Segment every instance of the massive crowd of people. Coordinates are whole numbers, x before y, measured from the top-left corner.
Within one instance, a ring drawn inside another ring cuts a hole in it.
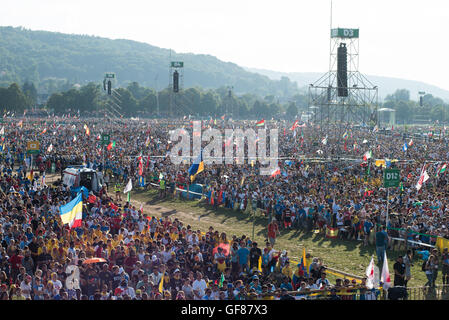
[[[380,131],[366,127],[351,127],[326,131],[318,126],[307,124],[290,131],[292,123],[284,121],[266,121],[266,128],[279,128],[279,175],[259,175],[260,163],[208,164],[192,183],[187,172],[191,163],[172,164],[169,156],[172,143],[169,137],[169,130],[183,127],[190,131],[191,120],[130,120],[80,119],[65,117],[50,119],[4,119],[2,139],[0,194],[0,299],[9,300],[87,299],[96,300],[151,300],[184,299],[204,300],[285,299],[315,299],[316,295],[307,294],[307,290],[327,290],[329,299],[376,299],[380,291],[367,289],[364,278],[361,284],[338,278],[334,285],[326,277],[326,268],[318,259],[309,257],[307,265],[291,265],[289,257],[275,242],[279,228],[300,228],[306,230],[333,228],[339,230],[339,237],[350,240],[362,239],[365,246],[376,243],[376,233],[385,225],[389,236],[434,245],[437,236],[448,238],[449,222],[447,218],[447,178],[443,166],[447,158],[445,129],[424,135],[414,132]],[[256,211],[265,216],[270,223],[267,230],[267,242],[259,244],[245,235],[229,235],[213,228],[197,230],[177,219],[159,219],[126,201],[121,194],[129,179],[138,185],[140,170],[146,184],[154,182],[164,191],[162,195],[173,194],[175,188],[188,189],[193,184],[201,185],[207,203],[245,212]],[[73,190],[62,184],[62,172],[67,166],[80,164],[104,172],[105,186],[96,194],[84,198],[82,226],[71,229],[61,222],[59,208],[74,198]],[[384,159],[384,166],[400,168],[401,186],[389,189],[389,200],[382,184],[383,167],[374,159]],[[254,121],[203,121],[203,128],[254,128]],[[443,265],[443,283],[447,283],[447,257],[432,251],[425,268],[432,270],[440,258]],[[32,164],[26,153],[28,141],[40,141],[40,154],[33,156]],[[424,167],[430,177],[418,192],[416,185]],[[54,183],[46,183],[45,178],[53,173],[61,177]],[[111,146],[101,145],[101,136],[109,133]],[[371,151],[371,157],[363,158],[367,151]],[[435,284],[431,275],[427,285]],[[92,258],[103,258],[102,262],[95,262]]]

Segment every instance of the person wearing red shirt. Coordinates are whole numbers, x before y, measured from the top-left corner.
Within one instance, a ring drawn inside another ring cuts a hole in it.
[[[14,282],[15,282],[18,274],[19,274],[19,270],[22,265],[22,262],[24,257],[25,256],[21,255],[21,250],[19,249],[17,249],[14,254],[10,257],[9,262],[11,265],[11,276]]]
[[[124,260],[124,269],[127,274],[130,275],[133,270],[138,260],[138,258],[134,250],[132,249],[130,249],[130,253],[128,257]]]
[[[274,248],[276,237],[279,233],[279,228],[275,219],[271,219],[273,220],[268,224],[268,238],[272,248],[273,246]]]

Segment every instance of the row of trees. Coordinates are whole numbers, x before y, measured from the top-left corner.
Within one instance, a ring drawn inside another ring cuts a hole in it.
[[[37,98],[37,93],[36,89],[33,84],[29,82],[25,82],[22,88],[16,83],[12,83],[7,87],[0,87],[0,105],[4,110],[13,112],[20,113],[31,106],[35,105]]]
[[[430,121],[434,122],[437,121],[445,123],[449,121],[449,104],[444,102],[443,100],[430,94],[423,95],[422,100],[422,107],[419,101],[410,100],[410,92],[405,89],[399,89],[392,94],[386,96],[383,107],[394,109],[396,114],[396,122],[400,124],[405,123],[427,122]]]
[[[295,102],[280,103],[272,96],[261,98],[251,94],[237,96],[224,87],[217,89],[206,90],[199,88],[189,88],[176,94],[167,89],[157,92],[151,88],[141,86],[136,82],[132,82],[127,87],[117,88],[111,96],[106,95],[101,86],[94,83],[90,83],[77,89],[73,88],[64,92],[52,94],[47,103],[48,109],[58,115],[79,110],[81,115],[101,114],[106,105],[112,101],[115,108],[126,117],[133,117],[140,116],[144,117],[153,116],[180,116],[191,115],[203,117],[218,117],[224,115],[235,118],[278,118],[285,113],[290,117],[294,117],[298,112]]]
[[[296,94],[289,101],[281,102],[273,95],[262,97],[252,94],[236,95],[226,87],[208,90],[196,87],[183,90],[176,94],[167,89],[158,92],[151,88],[145,87],[136,82],[132,82],[126,87],[117,88],[113,96],[108,96],[101,85],[94,83],[90,83],[84,86],[68,86],[68,90],[52,93],[44,107],[49,112],[58,115],[70,113],[79,113],[83,116],[96,115],[103,115],[105,106],[112,101],[123,116],[128,117],[181,116],[190,115],[202,117],[219,117],[223,115],[234,118],[255,119],[285,118],[292,119],[302,112],[307,110],[307,94]],[[410,100],[410,92],[405,89],[400,89],[385,98],[384,103],[379,106],[394,109],[396,113],[396,122],[400,124],[428,121],[449,122],[449,105],[441,99],[428,94],[423,96],[423,106],[419,102]],[[18,114],[31,107],[36,105],[38,98],[37,91],[33,83],[27,81],[20,87],[17,83],[13,83],[6,87],[0,87],[0,106],[8,111]],[[384,116],[384,121],[388,119]]]

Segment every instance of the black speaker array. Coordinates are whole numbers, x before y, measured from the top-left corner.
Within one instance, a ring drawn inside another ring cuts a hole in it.
[[[348,96],[347,71],[347,48],[345,43],[340,43],[340,46],[338,47],[337,54],[337,76],[338,92],[338,96],[341,97],[346,97]]]
[[[179,74],[177,70],[175,70],[173,74],[173,91],[175,92],[179,92]]]
[[[107,87],[108,95],[111,95],[111,92],[112,84],[110,80],[107,82]]]

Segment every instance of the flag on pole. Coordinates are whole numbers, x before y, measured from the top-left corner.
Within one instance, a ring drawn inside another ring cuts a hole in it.
[[[372,157],[372,151],[370,150],[366,152],[363,156],[363,160],[366,161]]]
[[[73,140],[74,143],[77,139],[76,135],[74,135]]]
[[[51,143],[50,145],[47,149],[47,152],[49,153],[53,150],[53,146]]]
[[[297,128],[299,126],[298,123],[300,121],[296,120],[293,125],[290,129],[290,130],[294,131],[292,130],[296,130],[294,129]]]
[[[300,263],[300,267],[302,271],[303,270],[305,276],[309,275],[308,274],[307,265],[306,256],[306,252],[304,247],[303,250],[303,251]]]
[[[375,125],[373,130],[374,134],[376,132],[378,132],[378,127],[379,126]]]
[[[370,262],[370,263],[366,270],[366,274],[365,272],[367,279],[366,284],[368,289],[370,289],[377,288],[379,284],[379,279],[378,273],[379,275],[379,270],[377,266],[375,266],[373,255]]]
[[[403,151],[406,152],[408,148],[406,141],[403,146]]]
[[[148,136],[145,143],[146,147],[148,147],[150,143],[150,136]]]
[[[161,278],[159,285],[159,292],[162,293],[163,291],[163,285],[165,273],[164,273]]]
[[[348,135],[347,131],[342,135],[344,136],[342,136],[345,141],[348,137]]]
[[[116,142],[114,141],[112,141],[112,143],[111,141],[107,147],[108,152],[109,151],[116,146]]]
[[[124,194],[129,193],[132,189],[132,181],[130,178],[129,180],[123,191]]]
[[[68,224],[71,229],[81,226],[82,218],[82,193],[80,192],[74,199],[65,205],[60,207],[60,216],[63,224]]]
[[[5,133],[5,129],[3,125],[0,131],[0,135],[4,135]]]
[[[200,154],[196,160],[195,160],[191,166],[188,171],[191,181],[193,182],[197,174],[198,174],[204,170],[204,166],[203,155],[202,153],[203,151],[201,148]]]
[[[274,177],[281,174],[280,168],[278,166],[276,169],[272,171],[271,176],[272,177]]]
[[[328,137],[326,134],[326,137],[321,140],[323,141],[321,141],[324,146],[325,144],[326,146]]]
[[[265,124],[265,120],[263,119],[259,121],[256,123],[256,126],[264,126]]]
[[[44,128],[42,132],[41,133],[41,134],[45,134],[47,132],[47,128]]]
[[[127,194],[127,201],[130,202],[130,192],[132,189],[132,181],[130,178],[129,181],[125,187],[124,191],[123,192],[123,193]]]
[[[418,181],[416,187],[418,191],[419,191],[424,183],[425,182],[429,179],[429,177],[425,169],[425,165],[422,170]]]
[[[220,280],[218,284],[218,287],[221,288],[223,287],[223,282],[225,281],[225,277],[223,273],[221,273]]]
[[[384,251],[384,255],[382,271],[381,278],[382,286],[384,290],[388,290],[388,289],[391,285],[391,281],[389,271],[388,263],[387,258],[386,251]]]
[[[371,260],[365,273],[366,275],[366,286],[368,289],[372,289],[374,286],[374,256],[371,256]]]
[[[408,145],[411,146],[413,145],[413,139],[410,140]]]
[[[437,169],[437,172],[436,177],[439,177],[440,174],[445,172],[447,167],[447,163],[444,163],[442,166]]]

